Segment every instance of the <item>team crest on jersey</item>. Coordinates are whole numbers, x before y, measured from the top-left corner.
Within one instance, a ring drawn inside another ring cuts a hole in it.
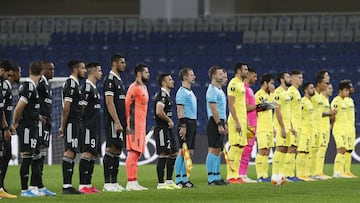
[[[112,88],[112,83],[110,83],[108,84],[109,88]]]
[[[293,96],[290,96],[290,100],[293,100]]]
[[[233,93],[235,91],[235,87],[231,87],[230,89]]]
[[[334,104],[333,107],[336,108],[337,108],[337,104]]]
[[[259,98],[260,101],[263,101],[264,99],[261,95]]]
[[[281,98],[279,96],[275,96],[275,100],[279,100]]]
[[[74,91],[72,88],[70,91],[70,95],[73,95]]]

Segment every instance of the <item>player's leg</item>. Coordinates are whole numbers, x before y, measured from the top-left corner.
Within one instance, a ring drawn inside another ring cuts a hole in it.
[[[219,153],[217,149],[217,143],[218,143],[216,138],[219,137],[217,124],[215,122],[212,117],[208,119],[206,128],[208,141],[208,151],[206,159],[206,165],[208,180],[208,184],[211,185],[215,185],[216,180],[215,175],[215,171],[216,167],[214,167],[216,160],[218,152]]]
[[[197,127],[196,120],[188,119],[186,119],[186,125],[187,129],[186,136],[186,141],[188,148],[188,152],[189,150],[190,157],[192,157],[194,153],[195,144],[195,140],[197,131],[196,132]],[[186,164],[185,163],[182,167],[181,172],[182,170],[182,175],[183,187],[188,188],[193,188],[196,186],[188,179],[187,172]],[[185,158],[184,159],[186,162]]]
[[[255,133],[251,133],[250,131],[250,135],[248,132],[248,139],[247,137],[248,144],[244,147],[244,151],[243,151],[240,163],[239,172],[240,177],[246,181],[247,182],[254,182],[254,181],[247,177],[247,172],[250,160],[250,158],[254,143],[255,143]],[[256,128],[255,128],[251,131],[256,132]]]
[[[344,174],[345,155],[346,149],[346,137],[344,133],[342,132],[340,132],[334,131],[333,134],[335,140],[337,151],[337,153],[334,162],[334,172],[333,177],[338,178],[342,178]]]
[[[127,181],[126,190],[130,191],[133,190],[135,191],[140,190],[146,190],[149,188],[146,188],[138,184],[137,176],[138,168],[138,160],[140,157],[141,153],[133,150],[129,150],[131,151],[128,151],[128,155],[126,161],[126,165]]]
[[[168,148],[169,142],[166,135],[166,129],[156,126],[154,130],[154,136],[156,143],[156,148],[158,156],[157,166],[156,169],[157,173],[158,181],[157,189],[169,189],[165,187],[164,180],[165,168],[168,157],[169,152]]]
[[[345,158],[345,167],[344,169],[345,175],[351,178],[355,178],[358,176],[356,176],[351,172],[352,152],[354,150],[355,146],[355,141],[356,133],[355,128],[350,128],[349,130],[348,137],[348,141],[346,149]]]
[[[14,199],[12,198],[17,198],[17,196],[9,193],[8,192],[5,188],[4,185],[4,180],[6,175],[7,167],[8,169],[8,164],[11,158],[11,140],[9,141],[5,141],[1,143],[0,144],[1,149],[0,150],[0,171],[0,198],[9,198]]]
[[[172,179],[173,175],[174,167],[179,147],[178,146],[177,139],[175,139],[175,135],[174,135],[172,130],[170,129],[168,129],[168,133],[170,142],[170,154],[167,159],[166,164],[166,180],[165,184],[169,187],[177,189],[178,189],[182,188],[180,187],[174,183]]]
[[[62,167],[63,175],[63,188],[62,193],[65,194],[82,194],[82,193],[75,189],[72,185],[72,178],[74,170],[74,161],[78,147],[79,140],[78,140],[80,133],[81,129],[81,125],[74,123],[68,123],[66,126],[64,134],[64,143],[65,151],[63,155]]]

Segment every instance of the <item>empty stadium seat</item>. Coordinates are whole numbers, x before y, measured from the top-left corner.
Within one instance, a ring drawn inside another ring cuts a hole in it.
[[[43,18],[42,21],[42,32],[47,33],[53,33],[55,30],[55,28],[57,24],[55,20],[56,19],[50,18]],[[67,29],[66,30],[67,32]]]
[[[263,28],[263,26],[264,18],[260,16],[255,16],[251,18],[250,23],[250,29],[254,31],[262,30]]]
[[[127,32],[137,32],[138,30],[138,19],[136,18],[126,18],[125,21],[124,31]]]
[[[51,39],[51,35],[48,33],[38,33],[36,37],[36,44],[41,46],[45,46],[49,45],[49,43]]]
[[[347,20],[346,16],[342,16],[342,15],[340,16],[334,16],[333,21],[333,29],[336,30],[342,30],[346,29],[346,26]]]
[[[297,31],[293,30],[287,30],[286,32],[285,30],[284,37],[284,42],[287,43],[293,43],[297,42],[297,39],[298,35]]]
[[[352,42],[353,40],[354,31],[352,30],[340,30],[340,36],[339,38],[340,42]]]
[[[197,22],[195,18],[187,18],[183,20],[183,29],[182,27],[183,32],[193,32],[197,29],[194,28],[196,28],[196,24]]]
[[[305,29],[308,30],[312,31],[313,30],[318,30],[319,26],[319,16],[307,16],[306,19],[306,24]]]
[[[0,27],[1,29],[1,33],[12,33],[13,31],[13,25],[14,27],[13,19],[11,18],[1,18],[1,23]]]
[[[302,42],[302,43],[306,42],[310,42],[311,40],[311,31],[307,30],[300,30],[298,33],[297,42]]]
[[[273,30],[272,32],[271,30],[270,41],[272,43],[282,43],[283,41],[284,35],[284,31],[278,30]]]
[[[17,18],[14,23],[14,32],[17,33],[26,33],[27,31],[28,26],[28,22],[26,18]]]
[[[350,30],[358,30],[359,28],[360,20],[360,16],[354,15],[355,16],[350,16],[348,17],[347,26],[346,28]]]
[[[325,40],[325,31],[323,30],[316,30],[318,31],[313,31],[311,37],[311,41],[314,42],[324,42]]]
[[[168,24],[169,28],[169,31],[172,32],[181,32],[182,30],[182,19],[180,18],[172,18],[170,21],[169,26]]]
[[[335,30],[330,30],[326,32],[326,41],[329,42],[338,42],[339,40],[339,31]]]
[[[31,33],[38,33],[42,32],[42,18],[32,17],[34,18],[30,18],[28,22],[28,32]]]
[[[154,31],[157,32],[167,32],[168,30],[168,19],[164,18],[157,18],[159,19],[155,19],[153,22]]]
[[[248,17],[240,16],[239,18],[238,16],[237,23],[237,31],[248,31],[250,28],[250,17]]]
[[[80,18],[70,18],[69,21],[69,30],[67,30],[71,33],[78,33],[82,32],[82,19]],[[95,25],[95,24],[96,23],[92,24]],[[94,30],[95,32],[95,27]]]
[[[121,17],[120,19],[116,18],[111,18],[111,20],[108,19],[110,18],[97,18],[96,21],[96,31],[99,33],[108,33],[110,30],[110,23],[111,25],[111,31],[114,32],[123,32],[123,20]]]
[[[27,45],[31,46],[35,45],[36,39],[36,34],[34,33],[25,33],[24,35],[23,33],[22,40],[21,44],[23,45]]]
[[[96,32],[96,19],[92,18],[83,18],[82,21],[82,32],[85,32],[92,33]]]
[[[8,45],[14,46],[18,46],[21,45],[22,39],[22,33],[11,33],[13,34],[9,34],[8,37]]]
[[[292,30],[304,30],[305,28],[305,24],[306,20],[305,16],[299,15],[295,16],[292,19]]]
[[[255,43],[256,36],[256,32],[254,31],[244,31],[243,35],[243,39],[242,42],[247,44],[248,43]]]
[[[56,20],[55,27],[55,31],[58,32],[67,33],[69,28],[69,19],[67,18],[57,18]]]
[[[222,18],[210,18],[209,21],[210,31],[213,32],[222,32],[223,30],[223,23],[224,19]]]
[[[208,21],[211,21],[207,18],[199,18],[198,20],[197,18],[196,25],[196,31],[199,32],[208,32],[210,27],[210,22]],[[220,26],[221,28],[221,25]]]
[[[277,17],[275,16],[266,16],[264,20],[264,24],[263,26],[264,28],[262,29],[272,31],[277,29]]]
[[[3,47],[7,45],[8,41],[8,34],[6,33],[0,33],[0,47]]]
[[[139,19],[138,26],[138,31],[141,32],[152,32],[153,30],[153,24],[151,19],[146,19],[142,18],[144,19]]]
[[[324,30],[328,30],[332,29],[333,16],[329,15],[323,15],[325,16],[321,16],[319,23],[319,29]]]
[[[223,30],[226,32],[232,32],[236,31],[236,28],[237,22],[235,17],[227,17],[229,18],[224,18],[223,23]]]
[[[269,31],[258,31],[256,34],[256,43],[269,43],[270,34]]]
[[[291,17],[289,16],[280,16],[278,20],[278,30],[289,30],[291,26]]]

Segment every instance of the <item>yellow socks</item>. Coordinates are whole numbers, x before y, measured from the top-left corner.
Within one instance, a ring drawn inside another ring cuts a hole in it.
[[[244,149],[236,146],[231,146],[229,151],[228,154],[231,164],[234,170],[234,171],[231,170],[229,166],[227,166],[227,179],[234,178],[236,178],[235,179],[239,177],[238,172],[240,164],[240,159],[242,155],[243,150]]]
[[[337,153],[337,154],[334,161],[334,174],[337,173],[342,174],[344,173],[344,169],[345,155],[343,154]]]

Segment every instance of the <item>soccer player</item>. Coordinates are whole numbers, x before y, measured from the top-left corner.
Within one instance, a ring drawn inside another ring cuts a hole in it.
[[[255,84],[255,83],[257,79],[257,72],[253,69],[249,68],[247,76],[244,79],[244,83],[246,90],[246,95],[247,117],[248,121],[247,138],[248,144],[244,147],[244,151],[243,151],[240,163],[239,171],[239,175],[241,179],[245,182],[257,182],[253,180],[252,180],[247,176],[247,172],[251,154],[255,140],[257,121],[256,105],[254,93],[251,87],[250,86]]]
[[[16,130],[19,136],[20,153],[22,158],[22,161],[20,169],[21,186],[22,190],[21,192],[21,196],[28,197],[36,197],[40,195],[32,192],[28,187],[29,171],[31,165],[32,171],[32,177],[35,182],[40,182],[41,176],[40,165],[39,161],[32,163],[33,161],[34,154],[38,149],[38,127],[40,106],[39,101],[39,97],[38,92],[36,88],[41,77],[42,68],[42,64],[39,60],[30,64],[30,72],[29,80],[23,83],[19,88],[19,94],[20,98],[15,108],[13,118],[13,129],[17,129]]]
[[[160,91],[155,94],[154,108],[156,125],[154,131],[154,135],[156,142],[156,149],[159,156],[157,164],[157,170],[158,182],[157,189],[181,189],[172,180],[172,176],[176,157],[178,150],[173,132],[174,123],[172,119],[172,103],[170,95],[170,91],[174,88],[174,81],[171,75],[167,73],[159,75],[158,82],[161,88]],[[166,177],[166,181],[164,184],[164,176],[165,166],[167,175]]]
[[[230,147],[228,155],[233,168],[236,170],[232,171],[231,167],[227,166],[227,181],[231,184],[236,184],[245,182],[239,177],[238,171],[240,164],[240,159],[242,155],[243,149],[247,144],[247,138],[246,134],[247,130],[247,119],[246,96],[246,92],[244,84],[242,78],[246,77],[248,73],[248,68],[247,64],[239,62],[235,66],[235,71],[234,69],[235,76],[230,81],[227,87],[228,99],[229,112],[230,112],[228,119],[228,129],[229,143]]]
[[[299,91],[299,87],[303,84],[303,73],[297,70],[293,70],[290,74],[291,78],[291,85],[288,90],[288,94],[290,95],[290,103],[291,121],[292,129],[295,130],[291,132],[290,139],[290,145],[287,151],[285,165],[286,163],[286,174],[288,181],[300,181],[295,175],[295,164],[296,166],[295,158],[297,149],[298,141],[298,137],[301,133],[301,128],[302,124],[301,123],[302,119],[301,114],[302,112],[301,95]]]
[[[290,145],[290,139],[292,127],[291,126],[291,115],[290,108],[291,108],[290,104],[291,98],[287,91],[291,85],[290,80],[290,74],[287,72],[281,72],[278,77],[278,81],[281,85],[275,89],[274,96],[274,101],[277,105],[277,108],[275,108],[275,118],[274,125],[276,133],[275,138],[276,136],[276,150],[274,153],[273,158],[272,171],[272,175],[276,175],[280,174],[282,175],[286,175],[286,155],[288,148]]]
[[[333,126],[333,134],[335,141],[337,150],[337,154],[334,161],[334,169],[333,178],[342,178],[349,177],[345,173],[344,169],[345,165],[345,157],[346,149],[348,146],[348,131],[349,133],[348,124],[348,112],[346,103],[345,98],[349,96],[351,86],[346,82],[341,81],[338,85],[338,95],[332,100],[331,104],[331,108],[337,109]]]
[[[268,161],[271,147],[274,147],[274,134],[273,117],[273,113],[271,109],[263,111],[259,111],[257,117],[257,125],[256,134],[258,150],[258,153],[255,160],[255,165],[257,176],[257,182],[269,182],[271,181],[268,175]],[[274,92],[275,88],[274,83],[274,77],[270,74],[263,74],[260,81],[262,87],[257,91],[255,95],[256,105],[258,105],[263,102],[268,102],[272,101],[271,96],[270,98],[270,93]]]
[[[42,76],[40,79],[37,89],[39,96],[40,109],[39,116],[39,121],[38,126],[39,134],[38,140],[39,150],[36,151],[34,155],[32,164],[36,166],[40,165],[41,174],[41,178],[37,183],[35,178],[33,178],[34,172],[32,175],[29,188],[34,192],[36,192],[41,196],[55,196],[57,194],[45,188],[42,179],[44,162],[49,144],[50,135],[51,129],[51,122],[52,100],[52,92],[48,80],[52,79],[54,74],[54,64],[50,61],[42,61],[42,65],[43,69],[42,72]]]
[[[347,134],[348,140],[348,144],[346,147],[345,158],[345,162],[344,175],[353,178],[358,177],[354,175],[351,171],[351,164],[352,158],[351,154],[354,149],[355,145],[356,132],[355,123],[355,107],[353,99],[350,96],[354,94],[355,90],[350,80],[343,80],[342,83],[347,83],[350,87],[349,96],[344,98],[347,108],[348,128],[348,136]]]
[[[312,181],[315,179],[310,178],[310,170],[311,156],[309,156],[310,143],[314,138],[315,134],[312,130],[316,128],[316,126],[314,126],[313,107],[311,100],[311,98],[315,93],[315,89],[313,83],[307,82],[302,87],[302,91],[304,92],[304,96],[302,99],[302,106],[301,121],[302,125],[301,130],[298,134],[298,146],[297,151],[298,153],[296,159],[296,173],[298,178],[305,181]]]
[[[217,66],[214,66],[209,69],[209,76],[211,79],[211,84],[209,84],[206,94],[206,103],[208,119],[207,125],[208,147],[208,152],[206,160],[206,165],[208,176],[208,185],[215,186],[219,185],[221,186],[226,185],[225,181],[221,178],[220,173],[220,157],[221,149],[223,146],[223,137],[227,134],[226,113],[226,96],[223,90],[222,91],[222,86],[225,85],[223,81],[224,79],[224,73],[221,67]]]
[[[63,185],[62,194],[84,194],[76,190],[72,185],[72,179],[74,167],[74,161],[76,154],[79,150],[79,144],[82,128],[82,117],[81,96],[81,92],[79,84],[79,80],[81,80],[84,78],[86,71],[84,62],[80,60],[70,60],[68,64],[71,74],[64,84],[63,91],[63,108],[61,118],[61,125],[59,129],[59,134],[61,138],[64,138],[64,143],[65,151],[63,155],[62,169],[63,173]]]
[[[140,63],[135,66],[134,70],[135,80],[129,87],[128,91],[126,95],[125,104],[127,124],[127,129],[126,148],[128,153],[127,156],[126,163],[127,181],[126,190],[148,190],[148,188],[139,185],[137,178],[138,178],[138,160],[145,149],[146,141],[146,120],[148,104],[149,97],[148,92],[146,85],[149,79],[150,75],[147,65]]]
[[[330,104],[329,97],[332,96],[333,89],[331,84],[327,83],[325,90],[321,93],[323,104],[322,106],[323,108],[322,116],[320,124],[320,128],[319,147],[318,152],[316,158],[316,170],[317,172],[315,178],[322,179],[322,180],[331,179],[332,177],[324,174],[323,170],[326,152],[330,138],[330,129],[331,131],[330,118],[331,116],[335,115],[336,111],[336,109],[331,109]],[[325,81],[327,80],[327,76],[324,72],[323,78],[324,76]]]
[[[96,86],[97,81],[101,80],[102,75],[101,64],[93,62],[86,65],[86,70],[88,77],[85,84],[81,88],[82,118],[83,129],[81,143],[81,150],[82,154],[80,158],[79,169],[80,182],[79,187],[79,191],[86,194],[91,194],[99,192],[91,183],[94,166],[97,156],[100,152],[100,121],[101,120],[100,113],[100,95]]]
[[[184,160],[184,155],[182,151],[182,146],[185,141],[187,143],[190,155],[192,156],[195,144],[195,140],[197,125],[196,126],[197,112],[197,100],[195,95],[191,89],[191,85],[195,83],[196,76],[191,68],[182,68],[179,73],[179,77],[181,81],[181,86],[178,90],[176,94],[176,100],[178,120],[177,128],[179,140],[179,147],[180,147],[175,163],[175,169],[176,175],[175,182],[178,186],[186,188],[193,188],[194,184],[188,180],[186,172],[186,166]]]
[[[11,125],[12,113],[12,95],[11,82],[9,81],[14,81],[14,70],[15,66],[10,60],[5,60],[0,62],[0,78],[1,80],[0,89],[2,93],[0,96],[0,104],[3,104],[3,107],[0,108],[0,120],[5,119],[7,125]],[[4,181],[8,167],[9,162],[12,156],[11,149],[11,136],[9,136],[9,132],[8,128],[6,128],[1,130],[0,143],[0,198],[17,198],[17,196],[7,192],[4,186]],[[5,125],[0,125],[3,126]]]
[[[106,151],[103,160],[105,185],[104,183],[103,191],[114,192],[120,192],[125,190],[117,181],[119,162],[120,155],[125,144],[125,138],[126,140],[125,132],[126,126],[125,105],[126,90],[120,74],[125,71],[126,65],[125,58],[120,54],[115,54],[111,56],[111,70],[104,80],[103,87],[105,103],[104,108],[104,125],[106,133]]]

